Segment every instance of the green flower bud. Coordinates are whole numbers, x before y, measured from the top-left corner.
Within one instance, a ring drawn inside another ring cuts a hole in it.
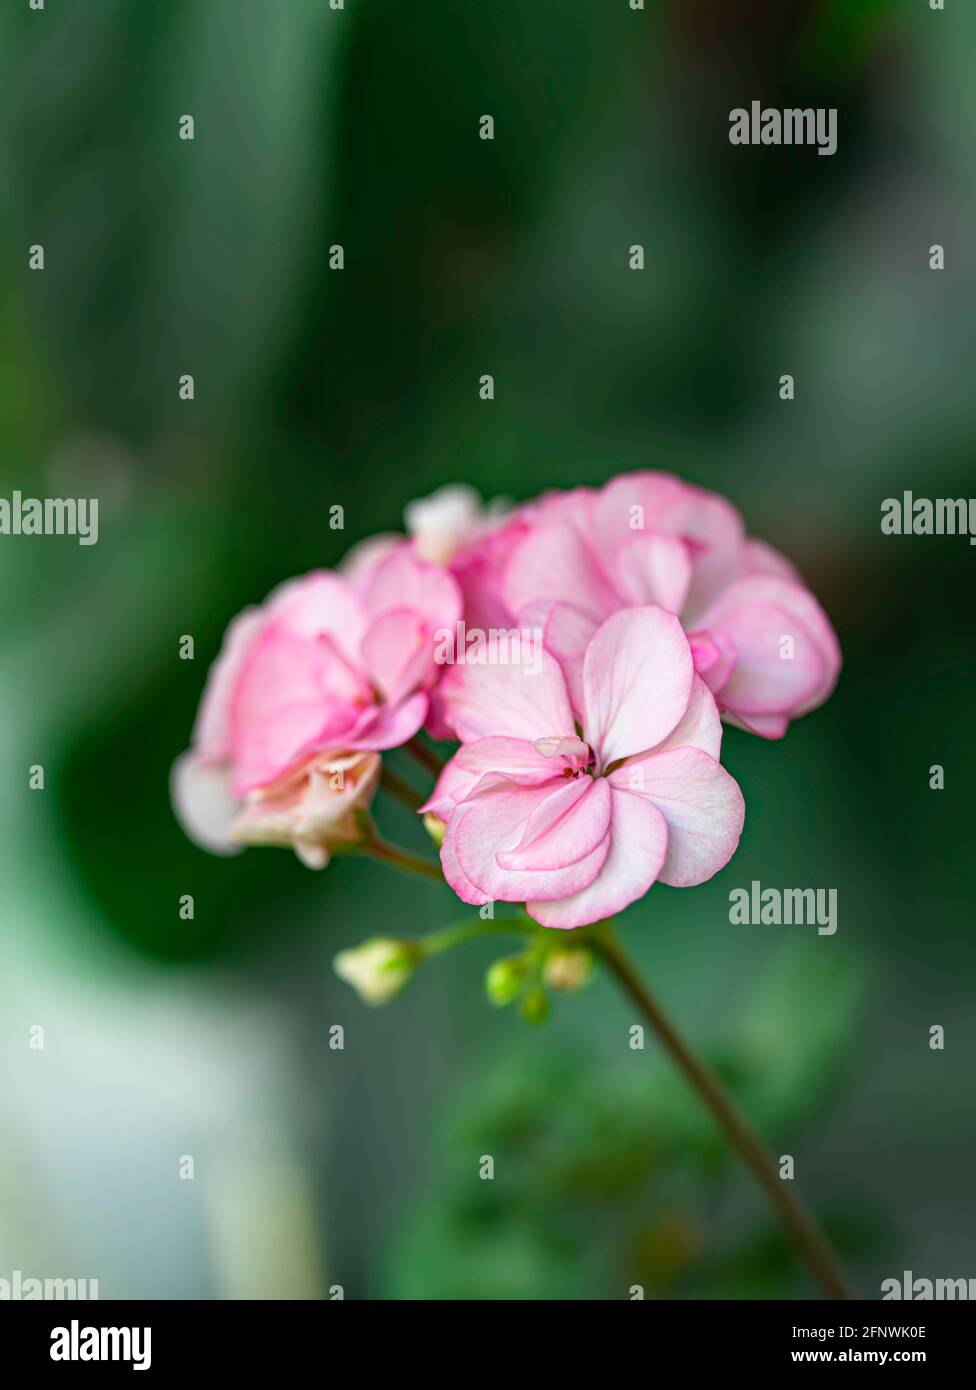
[[[486,992],[490,1001],[495,1005],[500,1007],[509,1004],[519,995],[524,987],[528,971],[528,964],[524,956],[517,955],[497,960],[487,971],[485,981]]]
[[[550,1007],[549,999],[542,987],[536,987],[529,990],[524,997],[521,1004],[522,1017],[528,1022],[534,1024],[542,1023],[548,1015]]]
[[[412,943],[390,939],[373,938],[356,947],[339,952],[332,963],[338,977],[353,987],[364,1002],[375,1005],[386,1003],[400,991],[412,976],[421,957],[417,949]]]
[[[423,824],[435,845],[440,849],[445,836],[447,827],[444,821],[433,812],[426,812],[422,819]]]

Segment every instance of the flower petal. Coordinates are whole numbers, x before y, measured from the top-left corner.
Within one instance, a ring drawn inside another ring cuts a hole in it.
[[[678,613],[684,604],[692,577],[692,561],[688,546],[679,538],[659,533],[638,533],[617,551],[613,573],[626,606],[659,605],[673,613]]]
[[[238,796],[281,775],[298,756],[329,744],[341,743],[372,701],[366,682],[351,668],[328,636],[313,641],[296,635],[275,623],[267,628],[250,649],[234,693],[230,711],[232,744],[234,750],[233,789]]]
[[[742,610],[766,604],[777,609],[781,615],[779,636],[794,635],[795,654],[793,662],[778,662],[782,666],[805,662],[814,678],[806,691],[792,707],[779,703],[772,705],[762,699],[762,693],[750,687],[745,695],[736,687],[749,679],[748,669],[753,659],[740,655],[740,664],[723,690],[721,703],[750,714],[788,712],[794,717],[808,712],[823,703],[834,688],[842,662],[842,654],[834,629],[819,603],[806,587],[779,574],[758,573],[747,576],[729,587],[712,606],[703,625],[725,633],[739,646],[736,629]],[[813,646],[819,658],[819,667],[802,648]],[[735,687],[728,701],[725,693],[729,686]]]
[[[396,547],[379,561],[371,576],[366,596],[366,606],[372,620],[391,610],[409,609],[427,624],[432,633],[437,628],[454,626],[460,620],[462,608],[460,590],[452,575],[438,566],[419,559],[410,546]]]
[[[366,714],[356,727],[355,731],[344,740],[344,746],[352,750],[385,751],[402,745],[419,732],[427,715],[429,700],[425,692],[419,692],[398,704],[376,706]]]
[[[226,761],[231,755],[230,706],[237,681],[246,658],[266,619],[261,609],[253,607],[243,611],[232,620],[225,633],[220,652],[210,669],[193,732],[193,744],[200,757],[212,762]]]
[[[595,750],[599,766],[604,768],[618,759],[646,751],[660,743],[676,727],[687,709],[692,693],[693,662],[690,647],[677,618],[657,606],[620,611],[602,624],[587,648],[583,674],[584,708],[584,736]]]
[[[588,925],[611,917],[645,894],[657,878],[666,855],[668,832],[664,818],[652,802],[611,785],[610,848],[600,870],[589,884],[574,894],[555,901],[526,900],[526,911],[540,924],[547,927],[567,929]]]
[[[555,791],[561,791],[566,784],[559,779],[536,787],[503,787],[465,802],[450,827],[460,869],[469,881],[492,899],[521,902],[530,898],[547,899],[567,896],[586,886],[601,867],[609,847],[607,836],[585,855],[568,864],[548,869],[505,870],[498,861],[501,855],[519,847],[531,815]]]
[[[499,735],[531,740],[549,735],[573,734],[573,717],[563,676],[556,659],[540,648],[535,653],[537,660],[533,665],[517,665],[504,663],[456,665],[448,669],[438,688],[440,703],[458,738],[465,742],[484,737]]]
[[[513,871],[558,869],[581,860],[598,846],[607,834],[610,815],[610,790],[606,779],[584,776],[563,782],[529,815],[520,841],[514,849],[499,851],[496,857],[500,868]]]
[[[230,839],[230,827],[240,807],[240,802],[231,792],[228,766],[216,766],[203,763],[193,749],[179,757],[173,765],[170,777],[170,790],[174,811],[185,832],[195,843],[214,854],[227,855],[238,853],[241,848]]]
[[[372,623],[364,635],[361,648],[362,658],[373,684],[386,700],[394,702],[404,698],[426,683],[434,671],[432,636],[423,619],[408,608],[386,612]]]
[[[750,602],[738,607],[724,607],[718,618],[723,636],[734,643],[737,653],[737,664],[718,692],[721,707],[748,714],[798,713],[814,692],[822,686],[824,675],[824,658],[814,638],[802,622],[779,606],[765,602]],[[792,641],[791,656],[783,656],[782,642],[788,638]]]
[[[472,905],[483,905],[492,900],[490,895],[483,892],[473,884],[461,868],[456,851],[456,834],[467,807],[463,805],[449,823],[441,846],[440,857],[445,879],[461,900]]]
[[[561,768],[535,749],[530,741],[507,737],[492,737],[475,740],[460,747],[441,772],[432,796],[420,809],[419,814],[431,811],[448,821],[455,805],[464,800],[480,784],[491,778],[497,786],[507,781],[518,785],[535,786],[550,781],[561,772]]]
[[[573,525],[563,521],[538,525],[517,547],[508,563],[504,586],[505,598],[511,610],[519,614],[531,605],[568,602],[598,622],[612,613],[620,601],[583,538]]]
[[[738,844],[744,820],[744,801],[737,783],[716,759],[696,748],[676,748],[632,761],[615,771],[609,779],[613,787],[651,800],[668,823],[667,853],[658,878],[672,886],[685,887],[706,881],[727,863]]]
[[[582,672],[586,649],[598,626],[598,621],[569,603],[556,603],[549,611],[544,624],[544,646],[558,659],[564,675],[574,711],[578,714],[582,712],[583,696]]]
[[[687,710],[677,726],[654,751],[659,752],[672,748],[687,747],[697,748],[717,759],[720,755],[722,736],[722,722],[715,698],[702,678],[696,672],[692,682],[692,693]]]

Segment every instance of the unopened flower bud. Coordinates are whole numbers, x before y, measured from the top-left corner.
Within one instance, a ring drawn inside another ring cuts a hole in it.
[[[528,968],[528,963],[523,956],[518,955],[501,959],[493,963],[487,972],[485,982],[486,992],[490,1001],[498,1007],[511,1003],[521,992],[525,984]]]
[[[555,990],[569,992],[577,991],[585,986],[591,978],[594,964],[592,952],[585,946],[571,946],[553,948],[546,959],[543,969],[543,979],[548,986]]]
[[[447,827],[444,821],[433,812],[429,811],[423,815],[423,824],[435,845],[439,848],[442,844],[445,836]]]
[[[409,942],[374,937],[357,947],[341,951],[335,958],[332,966],[339,977],[354,988],[364,1002],[375,1005],[386,1003],[398,993],[412,976],[420,959],[418,950]]]
[[[550,1006],[548,997],[542,988],[536,987],[527,992],[522,1001],[521,1006],[522,1017],[529,1023],[537,1024],[543,1022],[548,1015]]]

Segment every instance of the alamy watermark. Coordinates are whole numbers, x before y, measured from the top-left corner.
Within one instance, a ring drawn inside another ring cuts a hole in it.
[[[976,544],[976,499],[955,498],[957,499],[915,497],[911,491],[905,491],[901,498],[886,498],[881,504],[881,532],[886,535],[969,535],[970,544]]]
[[[540,628],[485,629],[469,628],[462,619],[454,627],[437,629],[434,633],[434,662],[440,665],[495,665],[519,667],[528,675],[540,674],[542,667],[544,633]]]
[[[915,1278],[912,1271],[906,1270],[898,1277],[888,1277],[881,1282],[882,1300],[930,1301],[976,1300],[976,1279]]]
[[[729,920],[731,924],[782,925],[817,925],[818,935],[834,935],[837,929],[837,889],[793,889],[763,888],[758,880],[753,880],[750,888],[734,888],[729,893]]]
[[[80,545],[95,545],[98,539],[98,498],[47,498],[25,497],[16,489],[10,499],[0,497],[0,536],[75,535]]]
[[[150,1370],[152,1364],[151,1341],[151,1327],[125,1327],[83,1326],[75,1319],[67,1326],[55,1327],[51,1332],[50,1359],[54,1361],[104,1362],[111,1361],[131,1362],[134,1371]]]
[[[19,1270],[13,1270],[10,1279],[0,1277],[0,1301],[65,1300],[98,1301],[98,1279],[55,1278],[26,1276]]]
[[[729,112],[729,142],[736,145],[816,145],[818,155],[833,155],[837,148],[837,108],[774,109],[762,107],[761,101],[753,100],[749,109],[736,108]]]

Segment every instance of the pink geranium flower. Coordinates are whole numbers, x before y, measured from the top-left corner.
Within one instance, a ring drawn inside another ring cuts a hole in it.
[[[370,537],[351,548],[340,569],[357,586],[367,581],[376,565],[394,549],[404,549],[420,559],[444,567],[453,575],[461,589],[466,625],[483,629],[510,627],[515,620],[506,603],[503,588],[506,565],[516,546],[529,533],[534,504],[523,504],[509,511],[501,501],[483,504],[477,491],[461,483],[442,487],[428,497],[409,502],[404,510],[407,536],[388,533]]]
[[[507,561],[502,592],[519,626],[541,626],[547,646],[563,664],[576,710],[580,710],[582,659],[594,631],[610,614],[631,606],[653,603],[679,615],[692,644],[697,669],[712,690],[725,719],[771,739],[783,736],[790,720],[818,707],[834,688],[841,660],[837,639],[824,612],[788,562],[769,547],[746,538],[739,513],[725,500],[664,473],[640,472],[618,476],[598,491],[583,489],[542,498],[532,524]]]
[[[309,862],[324,861],[315,849],[350,838],[351,810],[373,794],[380,765],[376,753],[402,744],[418,732],[428,714],[429,691],[442,670],[434,664],[434,633],[459,621],[462,603],[456,582],[447,572],[399,547],[382,557],[359,587],[341,575],[323,571],[283,584],[258,608],[245,611],[232,622],[203,694],[191,750],[174,768],[173,800],[190,834],[212,849],[229,849],[241,843],[295,843]]]
[[[427,807],[448,824],[440,854],[445,877],[463,900],[477,905],[493,900],[525,902],[528,913],[545,927],[574,928],[607,918],[642,896],[657,879],[679,887],[700,883],[723,867],[737,846],[745,813],[739,786],[720,765],[721,725],[714,699],[695,669],[691,649],[677,618],[655,605],[617,613],[601,624],[588,641],[580,671],[577,726],[565,680],[556,659],[546,653],[538,671],[500,664],[451,668],[439,690],[463,746],[447,766]]]

